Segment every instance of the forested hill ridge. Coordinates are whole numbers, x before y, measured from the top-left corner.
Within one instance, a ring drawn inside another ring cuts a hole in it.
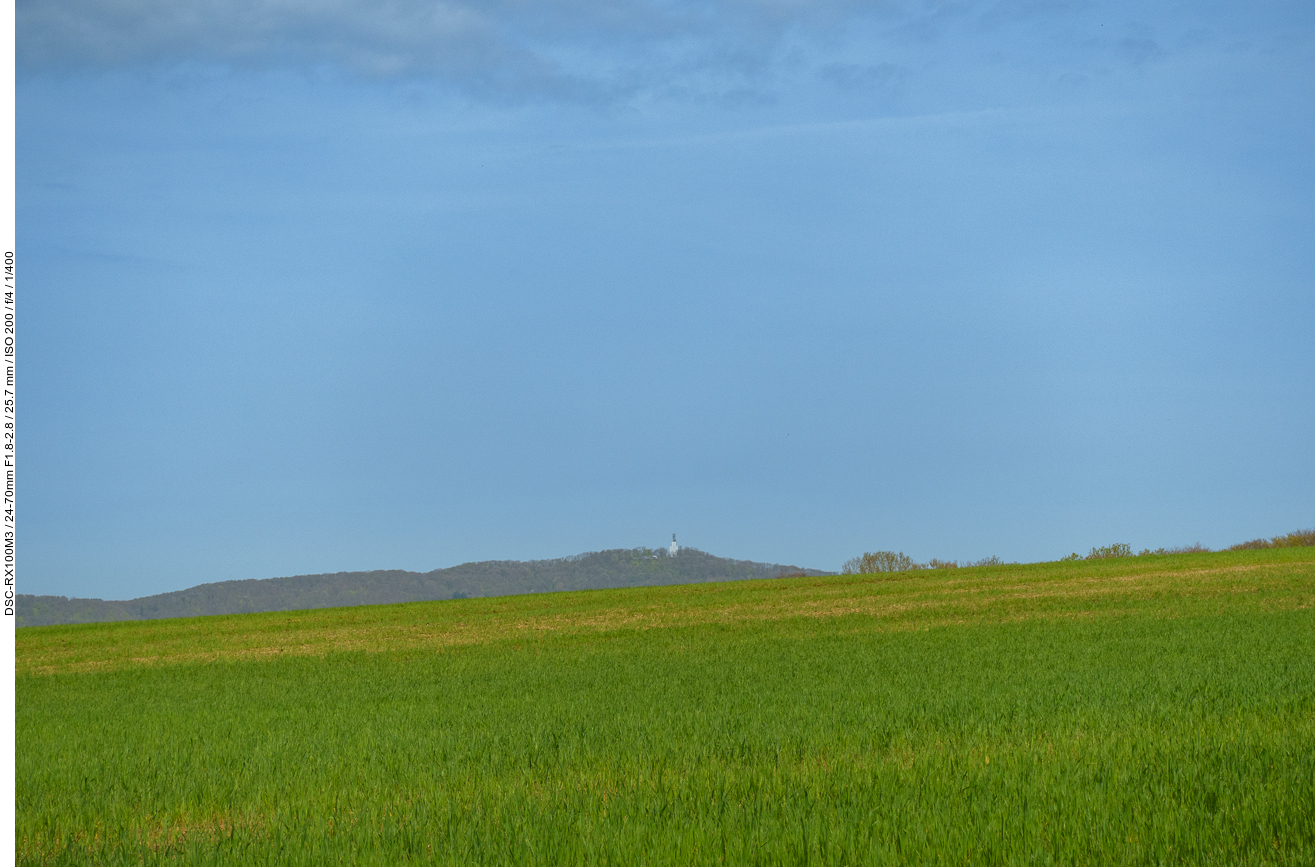
[[[293,610],[578,590],[695,583],[777,577],[788,574],[823,575],[832,573],[798,567],[722,558],[689,547],[672,556],[664,549],[637,548],[600,551],[551,560],[474,562],[423,573],[396,570],[383,570],[230,581],[199,585],[185,590],[121,601],[17,594],[16,614],[18,627]]]

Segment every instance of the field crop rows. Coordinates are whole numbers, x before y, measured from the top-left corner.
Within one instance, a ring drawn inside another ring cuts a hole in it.
[[[18,704],[18,861],[27,864],[797,864],[1008,863],[1315,864],[1315,549],[1289,549],[917,573],[896,580],[849,576],[429,603],[374,608],[20,630]]]

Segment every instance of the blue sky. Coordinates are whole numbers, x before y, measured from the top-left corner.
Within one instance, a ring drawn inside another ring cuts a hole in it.
[[[1222,545],[1315,525],[1315,8],[1308,3],[918,2],[413,2],[22,0],[18,3],[17,163],[21,338],[21,591],[121,599],[221,580],[374,568],[430,569],[480,559],[530,559],[680,540],[722,556],[831,568],[866,550],[903,550],[915,558],[1049,560],[1096,545]]]

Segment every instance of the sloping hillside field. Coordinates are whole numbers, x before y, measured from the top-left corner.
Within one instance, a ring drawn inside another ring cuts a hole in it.
[[[186,619],[27,628],[18,631],[17,739],[18,859],[20,864],[903,864],[1315,864],[1315,547],[859,576],[784,579]]]

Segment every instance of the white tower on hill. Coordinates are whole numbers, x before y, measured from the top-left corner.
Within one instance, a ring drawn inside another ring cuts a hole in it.
[[[672,542],[669,548],[669,552],[670,556],[676,556],[679,550],[679,547],[676,541],[676,536],[673,532]]]

